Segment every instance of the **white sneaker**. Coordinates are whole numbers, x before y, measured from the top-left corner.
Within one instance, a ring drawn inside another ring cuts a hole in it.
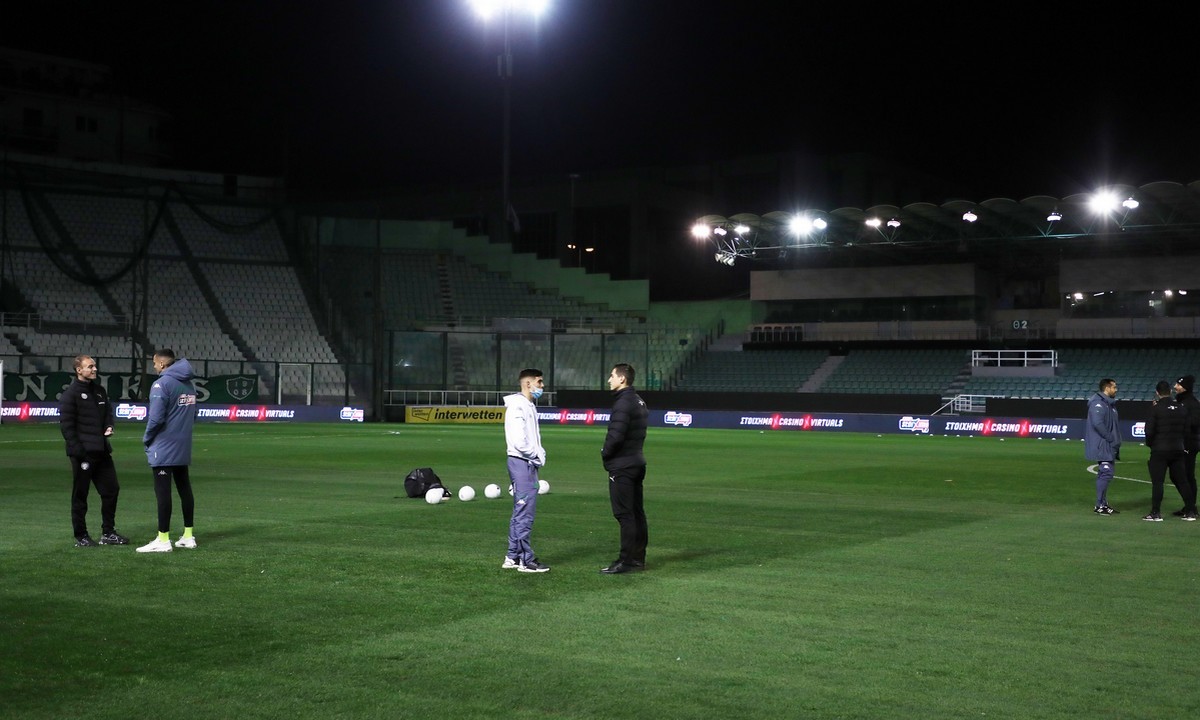
[[[520,563],[512,558],[506,556],[502,565],[502,569],[516,569],[520,567]]]
[[[180,537],[173,545],[177,548],[195,549],[197,546],[196,539],[193,535],[192,537]]]
[[[171,552],[172,550],[170,539],[161,540],[157,538],[144,546],[137,547],[136,551],[140,553],[161,552]]]

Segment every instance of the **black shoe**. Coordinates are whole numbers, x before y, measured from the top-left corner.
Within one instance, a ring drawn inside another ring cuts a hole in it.
[[[614,562],[609,566],[600,570],[600,573],[605,574],[620,574],[634,571],[636,568],[632,565],[619,560]]]
[[[75,547],[93,547],[98,545],[89,535],[85,535],[81,537],[76,539],[75,543]]]
[[[1095,506],[1093,512],[1100,515],[1111,515],[1119,513],[1114,509],[1108,506]]]
[[[125,537],[113,531],[114,532],[103,533],[99,541],[99,544],[104,545],[125,545],[129,543],[129,540]]]
[[[1172,515],[1177,517],[1181,517],[1186,516],[1187,512],[1186,508],[1184,508],[1173,512]]]
[[[626,563],[637,569],[645,569],[645,564],[644,560],[631,560]]]

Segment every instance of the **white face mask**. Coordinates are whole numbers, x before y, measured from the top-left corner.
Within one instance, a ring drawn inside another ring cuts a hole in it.
[[[541,397],[543,393],[543,388],[531,388],[531,396],[533,400],[537,400]]]

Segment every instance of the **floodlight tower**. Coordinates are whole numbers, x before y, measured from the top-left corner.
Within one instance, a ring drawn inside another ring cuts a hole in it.
[[[515,12],[537,20],[548,6],[550,0],[470,0],[472,6],[479,17],[487,23],[498,18],[502,26],[503,40],[503,52],[497,59],[498,74],[501,80],[503,94],[502,153],[502,181],[501,185],[502,205],[500,218],[501,222],[501,238],[506,244],[510,243],[510,222],[513,215],[510,198],[511,81],[513,73],[510,34],[510,19]]]

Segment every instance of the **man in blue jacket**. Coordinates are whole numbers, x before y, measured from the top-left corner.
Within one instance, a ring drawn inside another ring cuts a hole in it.
[[[184,524],[183,533],[174,547],[194,549],[197,543],[193,533],[194,500],[189,474],[192,446],[192,434],[196,411],[196,393],[193,370],[187,359],[176,357],[172,349],[161,349],[154,354],[153,364],[160,377],[151,387],[147,425],[143,440],[149,464],[152,470],[157,504],[158,536],[148,544],[137,548],[137,552],[171,552],[172,546],[169,535],[172,510],[172,480],[180,498]]]
[[[1098,382],[1098,390],[1088,402],[1088,415],[1085,431],[1085,459],[1097,462],[1096,489],[1096,502],[1093,513],[1104,515],[1111,515],[1118,512],[1108,505],[1107,490],[1114,474],[1114,463],[1119,457],[1119,452],[1122,439],[1118,421],[1118,414],[1115,408],[1117,385],[1116,381],[1110,378],[1104,378]]]

